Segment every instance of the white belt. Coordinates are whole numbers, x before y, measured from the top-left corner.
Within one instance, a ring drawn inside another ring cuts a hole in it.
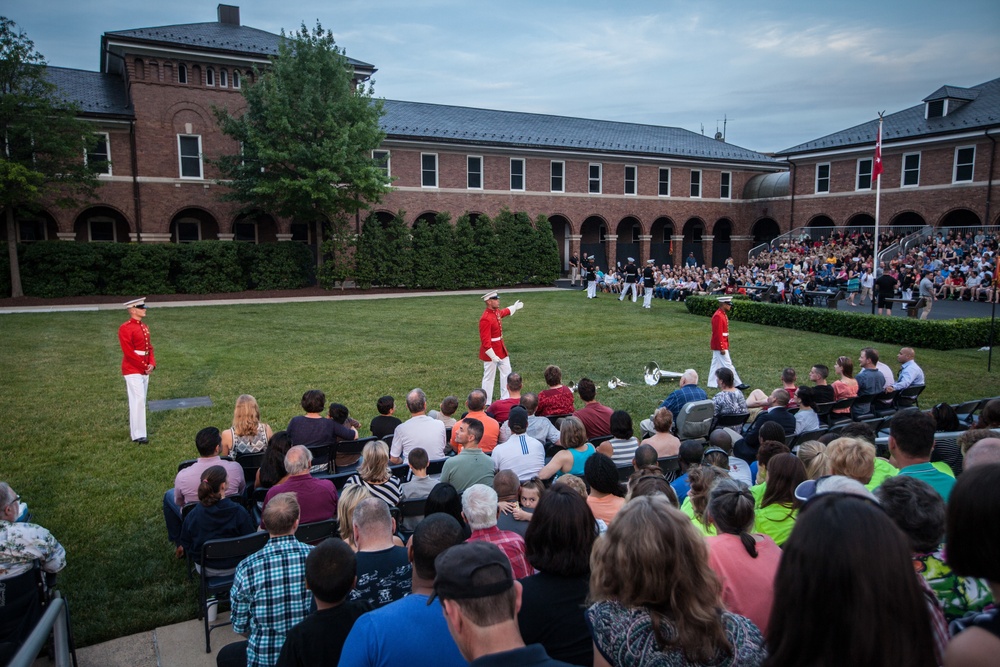
[[[502,340],[502,335],[501,337],[491,338],[491,342],[496,342]]]
[[[135,353],[138,355],[143,356],[147,355],[147,352],[145,351],[135,350]]]
[[[729,334],[727,331],[726,333],[722,333],[722,336],[728,337],[729,335]]]

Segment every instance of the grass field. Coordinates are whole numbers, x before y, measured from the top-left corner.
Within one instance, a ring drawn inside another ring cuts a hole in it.
[[[0,315],[0,433],[3,462],[0,473],[31,506],[36,522],[48,527],[67,548],[69,563],[59,582],[71,601],[77,645],[85,645],[196,617],[195,592],[167,541],[161,510],[161,496],[172,484],[177,462],[195,456],[194,435],[202,426],[228,427],[237,395],[250,392],[260,401],[263,419],[278,430],[299,412],[302,391],[320,387],[331,400],[344,403],[366,427],[380,395],[393,394],[405,420],[404,394],[416,385],[424,388],[434,406],[448,393],[462,397],[480,382],[477,323],[483,304],[474,296],[435,297],[291,304],[150,308],[146,322],[151,330],[158,366],[150,382],[149,400],[210,395],[215,407],[149,413],[150,446],[134,446],[128,436],[127,403],[116,333],[125,311]],[[520,293],[526,308],[505,322],[505,335],[515,370],[524,375],[526,390],[543,389],[542,369],[551,362],[561,366],[566,380],[588,376],[598,382],[600,401],[637,418],[646,417],[673,387],[665,382],[655,388],[642,384],[642,366],[653,360],[664,370],[698,369],[704,379],[710,362],[708,318],[689,316],[682,304],[656,301],[651,312],[607,296],[588,302],[579,291]],[[732,323],[732,357],[745,383],[772,389],[783,366],[797,367],[801,379],[813,363],[832,364],[841,353],[855,358],[866,342],[755,325]],[[985,352],[917,350],[917,359],[929,379],[921,406],[998,394],[996,373],[987,374]],[[898,345],[879,347],[895,371]],[[611,392],[605,384],[614,375],[631,384]]]

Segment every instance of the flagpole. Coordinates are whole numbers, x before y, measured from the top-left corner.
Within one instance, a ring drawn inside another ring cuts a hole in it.
[[[880,112],[875,154],[873,162],[872,173],[876,180],[875,226],[874,252],[872,272],[873,278],[877,278],[879,273],[880,207],[880,186],[882,169],[881,156],[881,144],[883,112]],[[873,300],[872,307],[872,313],[875,314],[875,305]]]

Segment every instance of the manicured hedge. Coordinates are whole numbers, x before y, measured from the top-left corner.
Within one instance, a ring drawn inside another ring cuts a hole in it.
[[[383,226],[374,215],[367,219],[356,242],[354,278],[359,287],[366,288],[374,286],[449,289],[504,286],[524,283],[535,284],[551,284],[559,277],[559,254],[549,221],[542,215],[533,222],[526,213],[504,210],[493,219],[483,215],[473,217],[465,213],[451,225],[449,213],[438,213],[433,224],[419,219],[411,229],[403,221],[406,215],[401,211]]]
[[[729,316],[731,320],[754,323],[872,341],[943,350],[982,347],[990,344],[990,320],[985,318],[969,318],[950,320],[923,320],[896,316],[892,317],[839,311],[829,309],[756,302],[740,297],[735,297]],[[692,296],[684,301],[691,314],[710,316],[719,307],[716,298]],[[1000,335],[994,334],[994,342],[1000,339]]]
[[[18,251],[22,283],[25,296],[48,297],[84,296],[102,294],[114,295],[235,292],[250,290],[295,289],[315,283],[314,259],[310,249],[302,244],[289,242],[266,244],[208,241],[187,244],[81,243],[51,241],[18,245]],[[6,244],[0,244],[0,287],[4,295],[10,295],[9,263]]]

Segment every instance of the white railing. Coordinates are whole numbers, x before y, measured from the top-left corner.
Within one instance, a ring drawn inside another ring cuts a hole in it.
[[[72,663],[70,652],[68,611],[65,600],[58,596],[51,600],[44,614],[7,667],[31,667],[44,646],[50,634],[54,634],[54,655],[56,667],[69,667]]]

